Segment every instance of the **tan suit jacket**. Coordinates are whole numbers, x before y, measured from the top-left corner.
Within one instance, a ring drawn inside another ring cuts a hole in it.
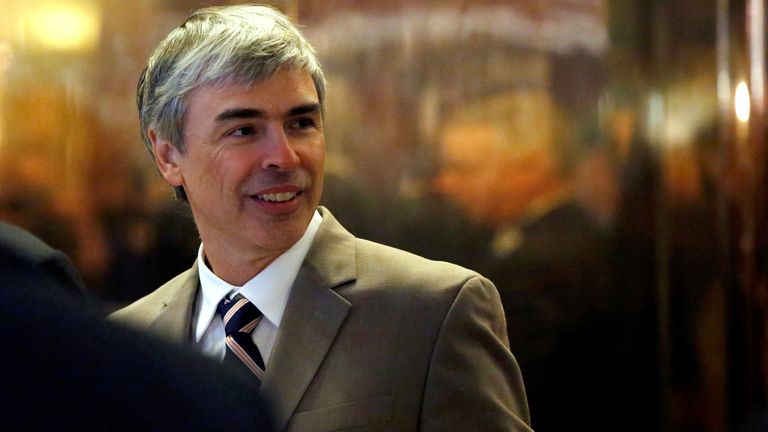
[[[273,403],[278,430],[296,431],[529,431],[529,412],[519,368],[508,347],[505,321],[497,290],[490,281],[469,270],[448,263],[431,261],[408,253],[354,237],[341,226],[326,209],[320,208],[323,222],[294,283],[261,388],[263,395]],[[173,342],[192,343],[192,316],[200,282],[196,265],[149,295],[112,315],[115,319],[136,325]]]

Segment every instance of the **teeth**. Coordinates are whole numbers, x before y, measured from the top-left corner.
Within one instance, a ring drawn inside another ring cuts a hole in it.
[[[283,202],[288,201],[294,198],[298,194],[295,192],[286,192],[282,193],[277,193],[257,195],[258,199],[270,202]]]

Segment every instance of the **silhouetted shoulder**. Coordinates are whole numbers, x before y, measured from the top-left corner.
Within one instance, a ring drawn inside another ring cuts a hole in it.
[[[0,222],[0,284],[3,288],[26,289],[49,289],[63,292],[80,297],[85,295],[84,285],[73,263],[65,254],[51,247],[34,235],[16,226]]]

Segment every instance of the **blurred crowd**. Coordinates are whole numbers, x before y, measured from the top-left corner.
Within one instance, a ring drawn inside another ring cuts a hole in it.
[[[155,180],[144,167],[130,166],[124,159],[113,158],[110,163],[91,168],[87,185],[79,191],[65,188],[56,168],[57,164],[47,154],[21,154],[3,161],[0,185],[0,219],[28,229],[56,248],[65,252],[74,260],[82,274],[89,292],[104,303],[105,309],[114,309],[146,294],[191,264],[194,259],[199,243],[191,215],[186,207],[171,200],[171,192],[150,184]]]

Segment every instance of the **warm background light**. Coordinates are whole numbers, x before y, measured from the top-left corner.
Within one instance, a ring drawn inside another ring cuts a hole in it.
[[[4,106],[4,100],[5,86],[6,78],[5,80],[6,71],[10,66],[13,56],[13,51],[10,45],[6,42],[0,40],[0,107]],[[5,125],[4,127],[5,119],[0,116],[0,152],[2,151],[4,143],[4,138],[3,140]]]
[[[29,9],[22,20],[23,35],[27,41],[42,48],[60,51],[83,51],[94,47],[98,40],[100,31],[100,17],[96,6],[89,2],[46,2]]]
[[[750,95],[748,87],[746,83],[742,80],[737,86],[735,94],[735,110],[738,121],[746,123],[750,117]]]

